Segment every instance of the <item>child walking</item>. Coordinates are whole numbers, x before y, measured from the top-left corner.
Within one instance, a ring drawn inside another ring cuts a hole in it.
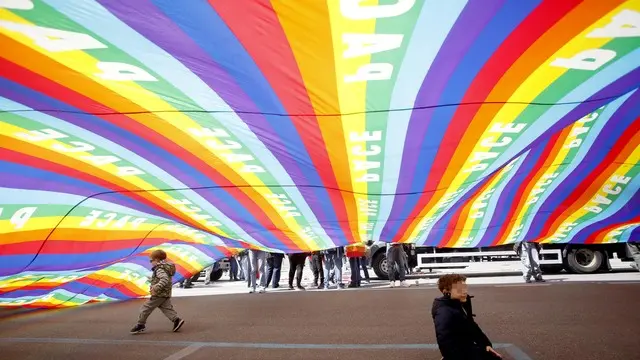
[[[172,283],[172,277],[176,271],[175,265],[166,261],[167,255],[163,250],[154,250],[150,256],[150,261],[152,265],[152,274],[150,290],[151,297],[142,306],[137,324],[130,331],[131,334],[137,334],[144,331],[147,318],[158,307],[167,318],[173,322],[173,332],[177,332],[184,324],[184,320],[179,318],[171,303]]]

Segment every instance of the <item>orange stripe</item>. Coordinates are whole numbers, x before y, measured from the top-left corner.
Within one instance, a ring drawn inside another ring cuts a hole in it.
[[[105,105],[117,111],[143,112],[148,110],[116,94],[72,69],[64,66],[22,44],[7,37],[11,42],[7,52],[2,52],[5,58],[26,68]],[[242,192],[251,200],[278,229],[287,229],[288,227],[277,211],[274,204],[269,202],[255,190],[248,186],[247,182],[226,164],[211,153],[211,151],[181,131],[176,131],[176,127],[168,126],[168,122],[150,113],[128,115],[128,117],[156,132],[188,151],[192,156],[207,165],[210,172],[217,172],[233,185],[245,187],[231,188],[226,190],[233,195]],[[292,240],[301,244],[306,243],[297,235],[291,236]],[[46,72],[38,71],[46,68]]]
[[[83,172],[97,178],[102,179],[111,184],[127,190],[144,190],[112,174],[97,167],[90,167],[85,163],[72,157],[62,156],[58,153],[52,150],[34,145],[34,144],[17,140],[13,138],[7,137],[0,135],[4,147],[18,151],[23,154],[55,163],[66,167],[70,169],[83,169]],[[145,199],[161,208],[163,208],[172,215],[196,228],[208,231],[202,226],[182,213],[168,206],[162,201],[153,196],[149,192],[143,191],[131,193],[131,197],[140,197]]]
[[[557,51],[586,28],[601,18],[602,14],[606,14],[619,5],[621,1],[586,0],[575,8],[534,43],[509,69],[495,86],[486,99],[487,102],[493,101],[498,102],[507,100],[525,80],[542,64]],[[437,188],[447,188],[452,182],[491,122],[503,105],[485,104],[478,111],[470,123],[457,147],[455,152],[440,181]],[[421,220],[442,195],[434,195],[427,205],[421,210],[419,214],[402,235],[402,239],[407,238],[414,230]]]
[[[555,142],[551,151],[538,171],[522,191],[516,193],[520,195],[516,200],[516,206],[513,212],[509,211],[509,214],[506,220],[507,224],[506,226],[495,243],[502,244],[510,233],[517,222],[517,217],[526,203],[528,196],[541,178],[547,170],[553,163],[572,130],[571,125],[561,131],[556,142]]]
[[[310,100],[316,114],[340,114],[340,106],[335,75],[334,52],[339,50],[334,48],[332,41],[329,10],[326,3],[319,1],[312,1],[305,3],[305,11],[301,11],[298,5],[287,1],[273,1],[272,4],[278,15],[296,60]],[[353,237],[357,240],[357,207],[354,196],[349,191],[353,191],[351,179],[350,167],[342,124],[343,118],[337,117],[321,117],[317,119],[335,177],[339,188],[347,192],[340,192],[346,211],[349,224]],[[318,169],[322,172],[331,169]],[[331,192],[336,190],[326,190]]]
[[[575,201],[562,212],[562,215],[557,217],[552,223],[545,235],[541,235],[539,239],[546,237],[556,232],[562,223],[577,210],[585,206],[591,199],[603,186],[621,165],[619,164],[631,155],[640,142],[640,133],[636,133],[613,161],[594,180],[590,182],[580,184],[574,191],[574,192],[582,194]]]
[[[468,200],[461,210],[460,216],[454,225],[454,230],[446,243],[443,247],[454,247],[459,239],[460,234],[464,230],[464,226],[469,215],[471,208],[474,203],[482,194],[485,191],[489,188],[496,177],[500,176],[500,172],[497,172],[490,176],[490,178],[486,182],[477,192],[472,198]]]

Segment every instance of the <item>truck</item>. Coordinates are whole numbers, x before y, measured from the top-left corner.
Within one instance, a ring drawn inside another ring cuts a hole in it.
[[[556,274],[565,271],[570,273],[583,274],[611,271],[610,259],[618,259],[622,261],[633,261],[626,243],[592,244],[542,244],[542,249],[540,253],[540,266],[544,274]],[[435,269],[464,269],[475,263],[485,263],[492,262],[496,265],[521,261],[513,249],[513,244],[488,247],[470,248],[443,248],[423,246],[416,246],[412,244],[402,244],[408,255],[409,267],[418,271],[427,270],[431,272]],[[369,242],[371,267],[378,278],[388,280],[388,272],[386,258],[386,242]]]

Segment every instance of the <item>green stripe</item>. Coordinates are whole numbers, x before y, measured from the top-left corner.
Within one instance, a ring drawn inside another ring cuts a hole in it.
[[[418,2],[407,12],[399,16],[387,18],[380,18],[376,20],[375,34],[402,34],[403,38],[400,47],[371,55],[370,63],[388,63],[393,65],[393,70],[391,78],[387,80],[367,82],[366,97],[367,109],[369,104],[377,109],[388,109],[399,72],[424,3],[425,2]],[[367,183],[367,193],[379,194],[382,192],[382,184],[384,169],[384,163],[386,143],[386,132],[388,125],[389,112],[367,112],[365,120],[365,130],[371,132],[382,131],[382,138],[380,142],[371,142],[366,145],[378,145],[383,149],[379,154],[366,157],[366,161],[380,162],[380,168],[370,170],[371,173],[379,174],[379,181]],[[377,202],[376,215],[369,217],[369,223],[376,224],[379,220],[379,210],[381,195],[368,195],[368,200]],[[367,233],[370,237],[373,233],[373,227]]]
[[[45,121],[38,121],[12,113],[4,113],[2,122],[26,129],[27,134],[29,130],[40,130],[48,128],[56,130],[68,136],[57,140],[63,143],[68,144],[72,141],[86,142],[86,140],[69,133],[58,127],[53,126]],[[110,164],[120,168],[129,166],[137,168],[144,171],[144,169],[114,153],[112,151],[97,144],[92,143],[90,144],[96,148],[88,153],[94,156],[114,156],[121,160]],[[151,176],[145,172],[144,174],[135,176],[157,188],[169,188],[168,184],[155,177]],[[51,148],[48,148],[53,152],[60,154],[60,157],[69,158],[79,161],[86,161],[82,159],[76,159],[72,153],[67,153],[59,152]],[[94,168],[98,170],[104,171],[103,166],[93,165],[89,160],[86,166]],[[113,175],[126,181],[126,178],[113,174]]]
[[[601,115],[605,108],[604,106],[589,114],[598,113],[598,118],[585,124],[588,125],[587,132],[581,134],[576,137],[570,135],[564,140],[563,147],[567,145],[574,139],[578,138],[584,140],[576,147],[572,148],[567,152],[567,156],[562,161],[562,165],[556,165],[557,169],[553,172],[558,174],[557,178],[547,179],[541,179],[536,183],[545,182],[550,179],[550,184],[544,186],[543,192],[535,195],[540,198],[538,201],[539,203],[543,197],[549,193],[549,189],[552,189],[554,184],[558,179],[563,178],[564,171],[570,167],[576,159],[576,156],[583,147],[590,147],[592,143],[587,143],[585,140],[596,123],[601,122],[606,122],[611,118],[602,118]],[[520,224],[526,222],[530,216],[535,216],[537,213],[532,213],[535,203],[528,206],[524,214],[518,219]],[[527,201],[529,193],[524,195],[528,195],[521,200]],[[541,169],[541,173],[545,173],[547,169]],[[539,188],[536,184],[532,190]],[[574,126],[572,124],[567,127]],[[592,140],[595,141],[596,137]]]
[[[101,49],[85,50],[86,53],[100,61],[111,61],[124,62],[139,67],[155,77],[159,81],[153,82],[138,82],[137,84],[160,97],[165,101],[178,109],[185,111],[202,111],[205,110],[195,105],[192,100],[161,77],[149,67],[132,57],[98,35],[79,25],[64,15],[44,3],[40,2],[32,11],[21,13],[24,18],[38,25],[87,34],[93,37],[107,46],[107,49]],[[203,127],[230,129],[211,114],[195,112],[187,115],[193,120]],[[228,131],[229,136],[223,139],[239,142],[242,146],[242,150],[236,153],[241,154],[247,154],[254,157],[250,164],[260,166],[264,169],[268,170],[266,166],[253,155],[242,140]],[[261,173],[253,173],[263,184],[278,184],[270,172],[266,171]],[[308,219],[301,217],[295,217],[294,219],[301,228],[309,227]],[[157,178],[147,176],[143,178],[158,188],[169,188],[169,186],[159,186]],[[226,233],[237,237],[238,236],[224,226],[222,228]],[[315,240],[325,244],[327,239]],[[272,211],[278,213],[275,207]]]

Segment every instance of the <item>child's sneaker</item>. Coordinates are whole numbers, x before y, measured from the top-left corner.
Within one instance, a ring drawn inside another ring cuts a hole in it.
[[[145,325],[140,324],[136,324],[130,331],[131,334],[137,334],[143,332],[145,329]]]
[[[173,332],[177,332],[183,325],[185,321],[179,318],[178,318],[176,319],[175,319],[173,323],[174,323]]]

